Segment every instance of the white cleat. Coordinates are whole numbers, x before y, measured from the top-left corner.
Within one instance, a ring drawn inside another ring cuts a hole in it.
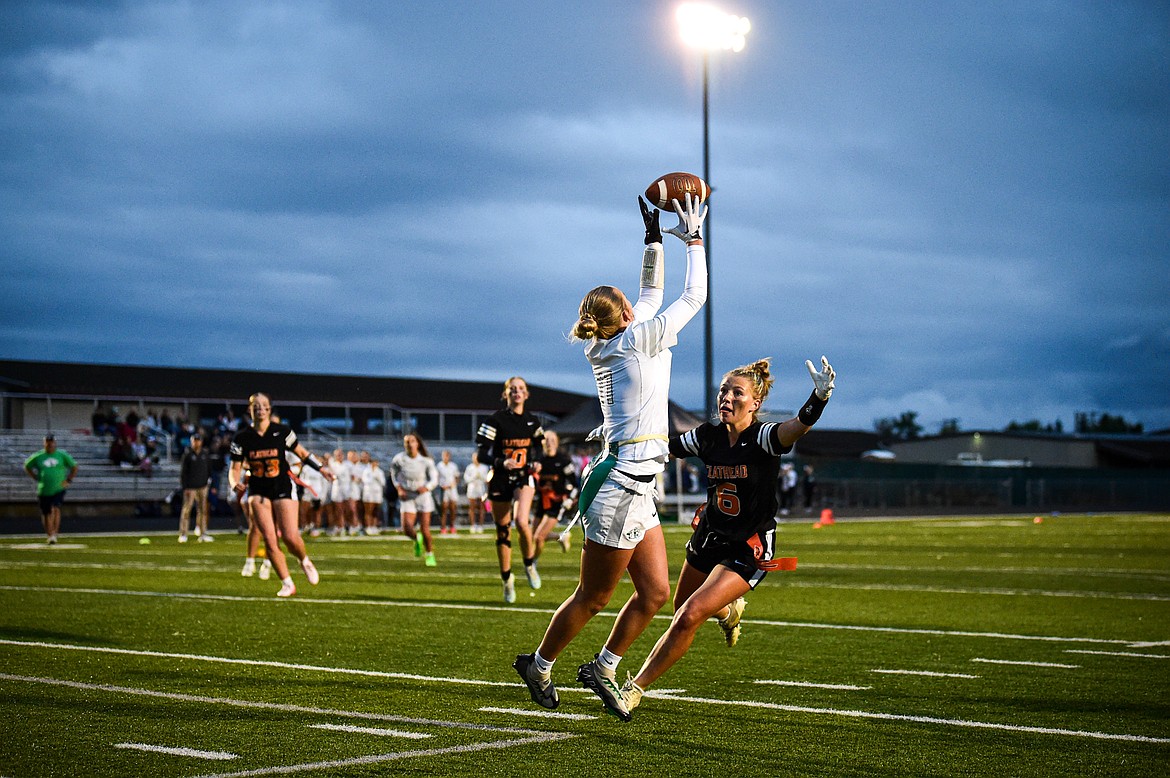
[[[503,589],[504,601],[507,603],[514,603],[516,599],[515,587],[514,583],[515,579],[514,576],[510,576],[503,585]]]
[[[319,574],[312,561],[307,557],[301,561],[301,567],[311,585],[317,585],[320,579]]]
[[[265,559],[262,563],[259,569],[259,578],[262,580],[267,580],[270,578],[273,568],[270,560]]]
[[[294,583],[290,580],[282,583],[281,588],[275,596],[285,598],[290,597],[296,594],[296,588]]]
[[[525,566],[525,571],[529,586],[534,590],[540,590],[542,583],[541,578],[535,563]]]
[[[255,560],[252,558],[247,558],[241,572],[242,577],[251,577],[255,575],[256,569]]]

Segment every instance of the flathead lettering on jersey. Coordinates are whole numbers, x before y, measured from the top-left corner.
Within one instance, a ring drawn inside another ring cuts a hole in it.
[[[729,466],[723,465],[707,465],[707,476],[709,480],[717,480],[740,479],[747,478],[749,473],[747,464]]]

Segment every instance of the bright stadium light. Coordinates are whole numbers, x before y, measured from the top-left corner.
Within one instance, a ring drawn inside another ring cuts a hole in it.
[[[689,46],[709,50],[729,50],[735,52],[742,51],[745,46],[747,33],[751,30],[750,21],[746,18],[724,13],[713,6],[699,3],[685,3],[676,11],[683,42]]]
[[[683,43],[702,50],[703,79],[703,178],[714,191],[710,171],[709,136],[709,58],[712,51],[742,51],[752,24],[747,18],[724,13],[713,6],[701,3],[683,3],[676,13]],[[715,413],[715,393],[713,369],[713,332],[712,317],[713,303],[712,280],[711,217],[709,212],[704,227],[708,277],[708,295],[704,311],[704,411],[708,416]]]

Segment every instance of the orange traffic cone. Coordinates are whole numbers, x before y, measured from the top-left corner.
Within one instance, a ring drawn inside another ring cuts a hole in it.
[[[820,523],[822,525],[833,525],[835,522],[832,509],[822,509]]]

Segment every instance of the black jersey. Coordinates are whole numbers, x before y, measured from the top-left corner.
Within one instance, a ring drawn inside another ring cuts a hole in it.
[[[541,458],[541,469],[539,475],[539,488],[542,493],[548,493],[557,497],[558,501],[571,494],[578,484],[578,478],[575,465],[570,456],[558,450],[553,456],[545,456]]]
[[[251,494],[263,494],[274,490],[278,493],[291,492],[290,468],[285,453],[296,449],[298,441],[294,431],[289,427],[275,422],[270,423],[265,433],[261,434],[253,427],[242,429],[234,436],[230,450],[231,462],[243,462],[249,471],[248,487]]]
[[[476,440],[480,462],[489,463],[493,468],[493,478],[505,472],[527,474],[529,465],[539,460],[541,454],[544,434],[540,423],[536,416],[528,412],[516,414],[507,409],[501,409],[482,422],[477,432]],[[502,466],[507,459],[511,459],[524,469],[516,471],[506,471]]]
[[[541,460],[538,489],[540,498],[538,512],[542,516],[547,515],[556,516],[565,500],[576,491],[578,484],[578,476],[575,464],[567,454],[558,451],[551,456],[544,456]]]
[[[780,466],[779,457],[792,449],[779,444],[779,424],[754,422],[740,435],[734,447],[730,443],[726,427],[706,423],[669,441],[670,453],[677,457],[697,457],[705,464],[708,483],[707,505],[704,520],[706,529],[732,541],[745,541],[753,535],[775,529],[775,516],[778,506],[775,487]]]

